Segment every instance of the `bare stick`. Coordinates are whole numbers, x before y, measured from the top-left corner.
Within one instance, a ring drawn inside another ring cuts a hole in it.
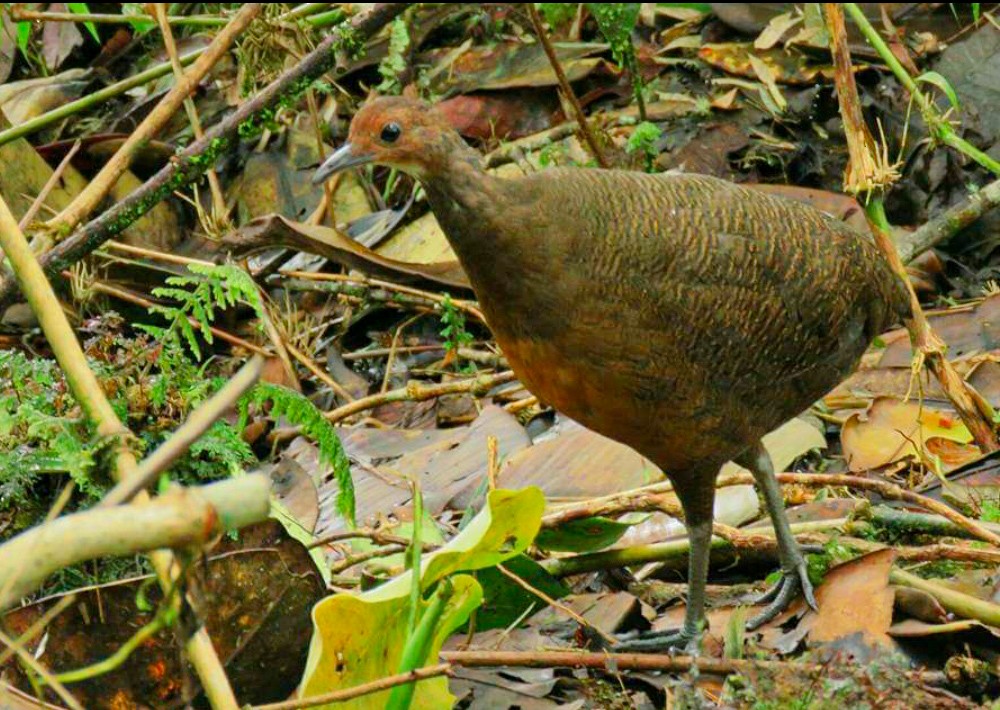
[[[167,6],[163,3],[152,3],[163,38],[164,44],[171,62],[176,81],[179,86],[184,80],[184,69],[180,62],[179,57],[167,14]],[[212,195],[216,219],[224,219],[227,214],[226,206],[218,176],[214,168],[210,168],[206,173]],[[204,131],[193,100],[188,95],[183,102],[193,132],[196,139],[203,139]]]
[[[68,232],[91,213],[105,197],[118,179],[129,167],[135,155],[150,139],[154,137],[181,106],[184,101],[228,50],[235,41],[262,9],[262,3],[246,3],[215,38],[206,50],[176,83],[151,112],[128,137],[112,157],[90,181],[85,189],[65,208],[48,222],[47,226],[57,231]]]
[[[269,480],[261,473],[222,481],[199,488],[178,488],[141,505],[95,508],[60,517],[48,523],[29,529],[0,546],[0,578],[5,579],[27,556],[31,559],[15,583],[0,599],[0,610],[6,609],[41,586],[49,575],[68,566],[100,557],[129,555],[158,549],[203,544],[221,533],[264,520],[269,512]]]
[[[253,706],[250,710],[297,710],[346,701],[352,699],[416,681],[443,676],[451,674],[452,669],[450,664],[444,663],[390,676],[349,688],[304,698],[257,706]]]
[[[431,385],[425,385],[412,381],[405,387],[362,398],[325,413],[326,420],[336,422],[359,413],[387,403],[401,401],[424,401],[451,394],[469,393],[475,396],[485,396],[493,387],[513,381],[516,375],[511,371],[457,381]]]
[[[524,6],[528,13],[535,33],[552,67],[564,95],[571,106],[581,132],[591,152],[602,168],[609,168],[610,165],[591,130],[582,107],[576,95],[571,86],[545,30],[540,16],[533,3],[525,3]]]
[[[70,149],[50,176],[28,210],[22,217],[19,223],[19,227],[23,230],[27,228],[32,223],[51,191],[58,184],[71,161],[81,147],[81,140],[76,140]]]
[[[924,252],[975,222],[988,211],[1000,205],[1000,180],[996,180],[982,188],[958,204],[951,207],[929,221],[914,232],[900,246],[900,257],[904,263],[909,263]]]

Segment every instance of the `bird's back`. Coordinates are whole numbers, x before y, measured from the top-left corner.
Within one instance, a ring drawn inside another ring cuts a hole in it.
[[[521,377],[535,393],[592,428],[630,444],[667,467],[682,467],[714,455],[721,463],[822,396],[852,370],[871,339],[906,312],[904,290],[873,243],[835,219],[811,207],[706,176],[560,168],[507,183],[497,215],[482,228],[498,233],[495,273],[470,273],[497,338]]]

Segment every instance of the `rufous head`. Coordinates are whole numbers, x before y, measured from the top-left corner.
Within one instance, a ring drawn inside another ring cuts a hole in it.
[[[347,141],[322,163],[313,177],[313,182],[321,182],[336,173],[349,168],[371,163],[393,167],[419,178],[445,164],[448,152],[460,138],[432,106],[420,100],[404,97],[381,97],[368,102],[360,109],[351,122]]]

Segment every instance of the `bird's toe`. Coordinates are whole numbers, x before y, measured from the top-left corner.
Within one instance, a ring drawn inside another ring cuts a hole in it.
[[[793,571],[783,570],[781,580],[756,601],[767,605],[761,612],[747,623],[747,629],[753,630],[774,619],[790,605],[800,590],[808,605],[814,610],[818,609],[812,585],[809,579],[806,566],[804,560],[797,563]]]

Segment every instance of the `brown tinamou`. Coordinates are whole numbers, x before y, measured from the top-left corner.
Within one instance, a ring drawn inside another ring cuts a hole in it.
[[[752,471],[776,531],[783,579],[764,596],[765,609],[748,624],[753,629],[778,615],[800,590],[815,607],[802,553],[790,530],[769,456],[760,444],[761,436],[808,407],[851,372],[872,338],[908,311],[902,285],[870,240],[814,208],[707,176],[570,168],[552,169],[511,181],[491,176],[480,167],[480,158],[428,104],[405,98],[380,98],[364,106],[352,121],[348,140],[316,171],[317,182],[343,169],[368,163],[392,166],[415,177],[425,188],[431,207],[468,276],[492,330],[517,376],[536,396],[595,431],[629,445],[662,468],[680,497],[691,542],[688,604],[683,628],[638,646],[659,647],[685,645],[697,638],[703,619],[716,474],[731,459]]]

